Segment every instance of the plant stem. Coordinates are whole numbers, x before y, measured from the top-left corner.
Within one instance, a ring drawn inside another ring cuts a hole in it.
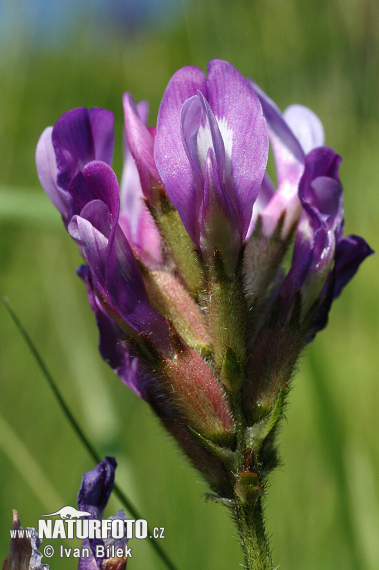
[[[236,495],[235,502],[235,516],[239,531],[247,569],[250,570],[274,570],[268,541],[265,530],[262,505],[262,498],[258,498],[254,505],[241,501]]]

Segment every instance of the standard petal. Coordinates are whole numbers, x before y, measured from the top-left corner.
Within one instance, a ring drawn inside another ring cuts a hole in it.
[[[259,192],[267,163],[268,153],[268,137],[266,121],[263,116],[262,107],[258,98],[245,78],[229,63],[219,60],[211,60],[208,65],[208,100],[211,108],[218,122],[225,148],[226,174],[225,180],[226,190],[232,203],[236,202],[238,212],[241,223],[243,237],[245,237],[250,223],[253,206]]]
[[[288,107],[283,113],[283,117],[300,144],[305,154],[309,153],[313,149],[324,145],[325,138],[323,125],[315,113],[308,108],[302,105],[295,104]]]
[[[66,112],[56,123],[52,132],[52,140],[54,148],[58,170],[57,182],[59,187],[63,189],[67,189],[71,181],[77,172],[83,169],[84,165],[93,160],[100,158],[110,159],[113,152],[113,141],[110,143],[110,132],[109,134],[110,117],[109,112],[101,109],[97,109],[89,111],[85,108],[79,108]]]
[[[97,160],[102,161],[110,165],[112,164],[114,145],[114,117],[113,113],[107,110],[99,108],[92,108],[88,111],[94,147],[94,159]]]
[[[301,214],[301,207],[298,197],[298,184],[303,172],[305,158],[304,151],[276,105],[260,88],[257,84],[250,80],[249,81],[260,100],[267,123],[270,142],[273,152],[276,169],[277,189],[262,214],[263,231],[267,237],[274,232],[281,216],[285,213],[285,217],[282,232],[282,238],[287,237]]]
[[[207,85],[204,73],[196,67],[185,67],[176,72],[169,82],[162,100],[158,115],[157,130],[154,147],[155,161],[164,187],[170,199],[178,211],[183,222],[190,236],[194,242],[198,242],[196,227],[196,210],[198,206],[196,198],[196,186],[193,175],[193,169],[188,159],[182,142],[181,129],[181,111],[183,103],[189,98],[197,94],[199,89],[206,98],[207,94]]]
[[[83,511],[87,511],[92,513],[92,518],[101,520],[106,506],[114,486],[115,472],[117,465],[115,458],[111,457],[105,457],[104,461],[100,462],[94,469],[88,472],[84,473],[78,495],[77,502],[79,509]]]

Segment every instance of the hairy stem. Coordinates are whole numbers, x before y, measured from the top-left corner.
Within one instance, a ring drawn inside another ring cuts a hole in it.
[[[241,543],[245,559],[246,567],[249,570],[273,570],[273,565],[268,540],[266,534],[263,516],[262,502],[262,498],[258,498],[254,505],[243,502],[240,498],[236,496],[235,501],[235,516],[240,535]]]

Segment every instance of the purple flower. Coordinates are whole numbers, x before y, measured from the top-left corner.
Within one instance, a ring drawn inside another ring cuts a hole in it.
[[[179,213],[185,227],[196,247],[200,249],[209,263],[215,250],[219,250],[228,267],[233,268],[240,248],[247,233],[254,203],[259,192],[267,163],[268,143],[266,124],[258,98],[242,75],[229,63],[219,60],[212,60],[208,65],[208,80],[201,70],[195,67],[183,67],[172,77],[165,92],[159,111],[155,147],[155,160],[166,192]]]
[[[79,171],[89,162],[93,160],[101,160],[110,165],[112,161],[114,141],[113,134],[113,114],[109,111],[98,108],[93,108],[89,110],[85,108],[78,108],[65,113],[56,123],[53,127],[46,128],[39,140],[36,151],[36,160],[38,176],[42,186],[51,201],[61,214],[66,226],[75,212],[68,189],[71,181],[75,175]]]
[[[135,336],[135,333],[146,335],[161,351],[170,351],[170,343],[167,324],[161,316],[153,309],[148,300],[142,276],[131,248],[118,222],[120,208],[119,189],[117,179],[111,168],[103,162],[94,161],[88,164],[73,179],[69,187],[69,191],[76,209],[81,214],[73,216],[68,227],[69,233],[77,242],[90,269],[94,290],[99,301],[119,327],[130,336]]]
[[[90,269],[92,282],[98,301],[113,320],[129,337],[138,334],[146,335],[163,352],[170,352],[170,343],[167,324],[149,303],[141,274],[129,243],[118,221],[120,214],[120,200],[118,182],[110,166],[113,152],[113,114],[105,110],[80,108],[65,113],[52,128],[46,129],[39,140],[36,153],[37,168],[42,186],[60,213],[68,230],[77,242]]]
[[[304,171],[305,157],[308,152],[324,143],[324,132],[322,124],[316,115],[309,109],[301,105],[293,105],[287,108],[282,114],[276,105],[253,81],[249,80],[260,100],[268,127],[269,138],[273,153],[276,167],[277,187],[276,192],[271,181],[266,173],[254,210],[249,235],[253,229],[258,215],[262,217],[263,232],[268,236],[272,234],[276,227],[281,216],[285,213],[285,218],[282,233],[284,238],[301,216],[301,206],[298,195],[298,188],[300,179]]]
[[[317,299],[330,298],[329,307],[332,299],[337,297],[342,289],[355,273],[363,260],[373,252],[362,238],[351,236],[343,239],[343,193],[338,174],[341,159],[331,148],[320,147],[313,150],[306,156],[304,172],[299,184],[299,196],[303,209],[297,232],[294,248],[291,268],[284,282],[280,292],[282,304],[282,317],[288,318],[296,294],[301,293],[302,305],[303,317]],[[321,311],[326,320],[326,305]],[[317,318],[320,322],[321,314]]]
[[[102,520],[104,511],[114,486],[115,472],[117,465],[116,460],[111,457],[105,457],[104,461],[100,463],[91,471],[84,473],[78,495],[77,503],[80,510],[92,513],[91,518],[98,520]],[[105,553],[109,547],[120,548],[124,548],[127,542],[125,536],[120,539],[109,538],[105,540],[99,539],[85,539],[82,543],[82,549],[86,548],[90,549],[90,556],[81,558],[79,561],[78,570],[98,570],[98,568],[107,568],[117,570],[124,570],[127,561],[125,558],[119,559],[112,567],[106,557],[96,557],[96,546],[103,546]],[[125,520],[126,516],[124,511],[122,510],[109,518]]]

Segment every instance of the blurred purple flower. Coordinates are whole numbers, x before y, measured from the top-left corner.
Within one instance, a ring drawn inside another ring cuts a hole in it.
[[[115,472],[117,465],[116,460],[111,457],[105,457],[104,461],[100,462],[94,469],[88,472],[84,473],[78,495],[77,503],[80,510],[92,513],[91,518],[98,520],[102,520],[104,511],[114,486]],[[78,570],[98,570],[98,568],[104,569],[125,570],[127,561],[125,558],[115,559],[112,566],[109,559],[96,557],[96,546],[103,546],[106,552],[112,546],[116,549],[120,548],[124,549],[127,542],[125,536],[120,539],[109,538],[104,540],[100,539],[85,539],[82,543],[82,548],[90,549],[90,557],[82,557],[79,561]],[[109,519],[125,520],[126,516],[124,511],[121,510]]]

